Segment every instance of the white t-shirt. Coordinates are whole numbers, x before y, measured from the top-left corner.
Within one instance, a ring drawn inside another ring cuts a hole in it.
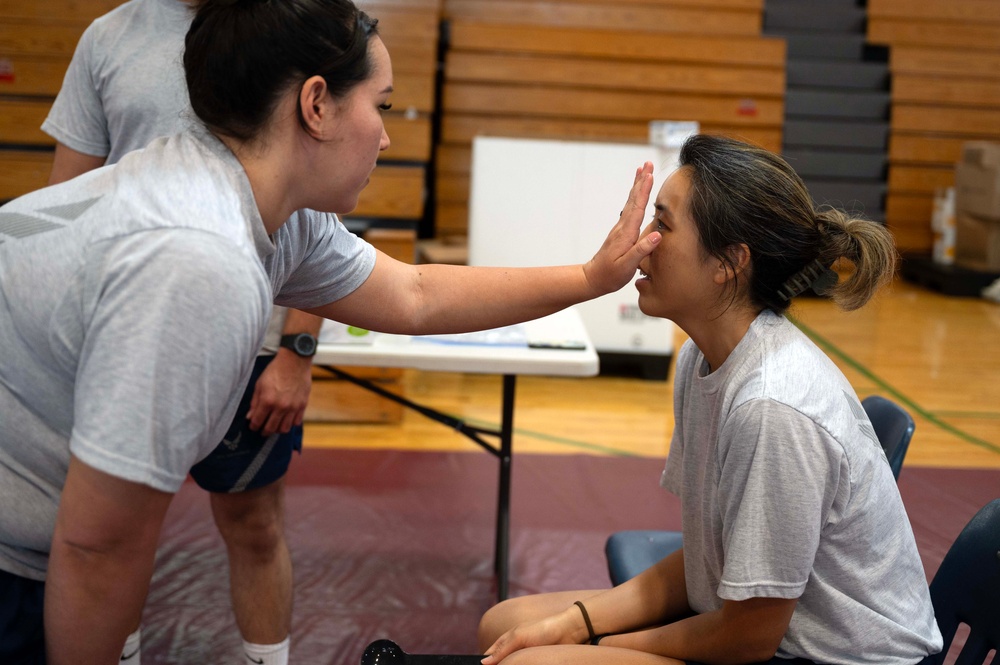
[[[919,554],[896,483],[870,423],[853,390],[839,369],[786,318],[767,311],[759,315],[739,344],[719,369],[710,373],[702,352],[689,340],[679,352],[675,381],[675,428],[661,484],[681,498],[686,585],[690,607],[698,613],[718,610],[725,600],[739,601],[755,597],[798,598],[798,602],[777,655],[833,664],[911,665],[943,647]]]
[[[300,308],[319,306],[350,294],[367,279],[375,264],[375,249],[346,230],[333,215],[297,213],[270,237],[263,227],[245,171],[232,153],[205,129],[156,140],[147,149],[127,154],[117,165],[103,167],[73,180],[26,195],[0,208],[0,502],[0,568],[21,576],[42,580],[70,453],[102,472],[164,491],[177,491],[190,467],[217,446],[230,423],[264,335],[273,302]]]

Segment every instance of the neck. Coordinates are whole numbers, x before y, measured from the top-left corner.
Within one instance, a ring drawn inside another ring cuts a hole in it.
[[[705,318],[696,322],[678,323],[684,331],[688,333],[694,342],[703,353],[709,365],[710,371],[714,372],[723,364],[746,334],[750,326],[761,311],[743,306],[734,306],[727,309],[719,315],[710,314]]]
[[[300,206],[294,204],[294,184],[296,179],[292,165],[297,161],[280,146],[288,144],[278,140],[243,142],[232,138],[220,136],[220,140],[226,145],[242,165],[250,183],[255,202],[267,233],[273,235]]]

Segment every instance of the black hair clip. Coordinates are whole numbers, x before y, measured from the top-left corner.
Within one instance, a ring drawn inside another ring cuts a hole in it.
[[[838,283],[838,274],[830,268],[823,266],[820,260],[816,259],[801,270],[790,277],[777,291],[782,300],[787,301],[811,288],[818,295],[823,295]]]

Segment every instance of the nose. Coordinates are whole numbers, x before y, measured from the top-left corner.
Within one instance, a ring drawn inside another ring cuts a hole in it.
[[[380,151],[384,151],[388,149],[390,145],[390,140],[386,130],[383,125],[379,149]]]

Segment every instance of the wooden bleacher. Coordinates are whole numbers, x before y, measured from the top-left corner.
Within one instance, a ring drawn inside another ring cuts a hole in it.
[[[472,138],[477,135],[543,138],[578,138],[635,142],[647,141],[649,120],[698,120],[705,131],[735,134],[777,151],[781,148],[785,78],[785,46],[783,40],[760,37],[763,0],[624,0],[612,3],[592,0],[444,0],[443,12],[447,30],[441,115],[441,139],[436,148],[436,235],[444,239],[466,235]]]
[[[929,252],[932,245],[930,222],[935,188],[954,185],[954,168],[965,140],[1000,140],[1000,3],[990,0],[868,0],[868,42],[889,46],[892,78],[892,109],[889,150],[889,187],[886,208],[886,221],[903,251]]]

